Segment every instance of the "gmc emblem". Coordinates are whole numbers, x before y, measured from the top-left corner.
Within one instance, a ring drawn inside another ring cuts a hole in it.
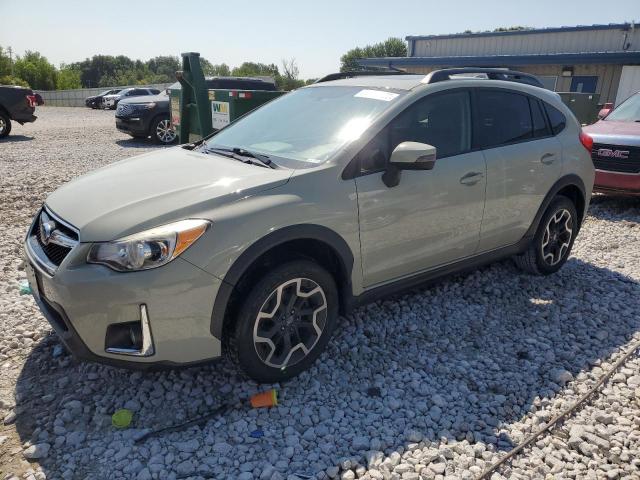
[[[614,150],[606,148],[598,149],[597,154],[600,157],[608,157],[622,159],[628,159],[630,151],[618,150]]]

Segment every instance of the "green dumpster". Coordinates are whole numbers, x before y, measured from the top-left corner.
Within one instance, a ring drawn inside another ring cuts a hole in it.
[[[594,123],[597,119],[597,114],[600,109],[598,105],[600,100],[600,94],[592,93],[564,92],[558,92],[562,100],[574,114],[580,123],[584,125],[588,125]]]
[[[214,85],[234,83],[234,81],[221,82],[205,78],[200,65],[199,53],[194,52],[182,53],[183,64],[183,70],[176,72],[178,82],[170,87],[171,123],[178,135],[180,143],[184,143],[196,141],[224,127],[259,106],[285,93],[275,89],[275,84],[269,83],[263,79],[235,79],[235,83],[248,88],[208,88]]]

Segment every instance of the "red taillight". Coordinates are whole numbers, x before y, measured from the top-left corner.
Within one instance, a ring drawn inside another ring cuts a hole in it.
[[[35,95],[27,95],[26,98],[27,102],[29,107],[34,108],[35,108],[37,104],[37,100]]]
[[[582,130],[579,135],[580,141],[585,148],[586,148],[589,153],[591,153],[593,146],[593,142],[594,144],[593,138],[584,132]]]

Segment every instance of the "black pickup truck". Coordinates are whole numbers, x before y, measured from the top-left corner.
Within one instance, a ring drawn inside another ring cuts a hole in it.
[[[34,115],[37,99],[32,90],[28,88],[13,86],[0,86],[0,139],[6,137],[11,132],[11,120],[15,121],[21,124],[33,122],[38,118]]]

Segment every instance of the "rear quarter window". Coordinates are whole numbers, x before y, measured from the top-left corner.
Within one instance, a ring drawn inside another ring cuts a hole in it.
[[[545,102],[544,101],[544,106],[548,116],[550,125],[552,130],[553,134],[556,135],[562,131],[566,126],[566,117],[561,111]]]
[[[540,101],[536,100],[532,98],[529,98],[530,105],[533,125],[534,132],[533,130],[534,137],[538,138],[543,137],[549,136],[551,132],[546,120],[544,111]]]

